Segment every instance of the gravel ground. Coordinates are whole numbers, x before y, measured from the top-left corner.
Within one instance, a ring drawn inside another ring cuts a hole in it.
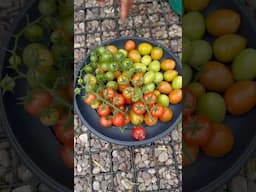
[[[176,128],[172,133],[152,144],[141,147],[133,148],[107,143],[88,131],[81,123],[77,115],[75,118],[75,149],[76,153],[75,160],[75,191],[78,192],[84,191],[89,192],[91,187],[93,191],[136,191],[180,191],[181,181],[181,140],[180,129]],[[75,0],[76,7],[83,6],[90,9],[80,10],[75,14],[75,63],[79,63],[90,49],[107,40],[116,38],[120,32],[120,36],[137,36],[155,39],[167,46],[178,56],[180,56],[181,50],[181,29],[179,17],[169,8],[168,4],[163,4],[167,14],[158,14],[162,7],[155,0],[148,4],[141,0],[135,2],[141,2],[142,4],[133,7],[132,12],[125,25],[118,20],[118,12],[112,7],[113,1],[107,1],[109,4],[104,8],[99,9],[89,7],[95,7],[95,0],[84,0],[85,4],[80,0]],[[167,27],[165,18],[167,19],[169,28]],[[88,23],[83,21],[89,19]],[[84,35],[85,31],[88,34]]]

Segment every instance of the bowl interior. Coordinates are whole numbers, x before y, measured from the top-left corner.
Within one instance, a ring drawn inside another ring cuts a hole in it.
[[[248,113],[241,116],[234,116],[228,115],[225,120],[225,124],[232,128],[235,138],[235,144],[233,149],[231,153],[226,156],[222,158],[213,158],[207,157],[201,154],[198,160],[194,164],[187,168],[183,169],[183,192],[199,191],[203,191],[208,192],[219,185],[226,181],[234,174],[239,170],[239,168],[246,160],[255,147],[255,143],[256,129],[253,127],[256,123],[256,108]],[[253,26],[249,16],[248,16],[244,7],[240,7],[236,0],[230,1],[216,0],[211,2],[209,6],[202,14],[206,15],[217,8],[229,8],[234,10],[240,13],[241,17],[241,25],[240,29],[238,33],[248,38],[248,46],[256,49],[256,39],[254,38],[255,30]],[[206,38],[211,41],[213,40],[213,37],[207,36]]]
[[[102,127],[99,122],[99,118],[95,110],[91,109],[88,105],[84,104],[82,97],[79,95],[75,97],[75,107],[78,114],[81,119],[86,126],[94,133],[101,138],[109,142],[112,142],[117,144],[130,145],[139,145],[148,143],[160,138],[170,132],[177,124],[181,118],[181,109],[182,105],[181,103],[176,105],[170,105],[170,108],[173,110],[174,114],[172,121],[165,123],[159,122],[156,126],[150,127],[145,126],[147,135],[145,141],[135,142],[131,135],[132,124],[123,132],[114,127],[106,128]],[[148,42],[155,46],[161,46],[164,50],[164,57],[160,60],[171,58],[175,60],[177,64],[175,69],[181,74],[182,72],[180,63],[173,53],[163,46],[155,42],[146,39],[140,38],[129,37],[126,37],[114,40],[103,43],[103,45],[108,45],[113,44],[120,48],[124,48],[125,43],[129,38],[135,41],[137,45],[142,42]],[[79,66],[76,74],[76,76],[78,72],[84,65],[89,63],[89,55]]]

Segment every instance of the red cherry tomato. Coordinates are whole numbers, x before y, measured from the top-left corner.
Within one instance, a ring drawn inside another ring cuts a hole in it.
[[[186,143],[194,145],[198,145],[203,146],[207,144],[212,134],[212,128],[210,123],[209,120],[203,117],[199,116],[191,116],[193,117],[189,117],[183,120],[183,138]]]
[[[121,113],[117,113],[117,115],[116,113],[112,119],[112,124],[117,127],[121,127],[125,125],[125,118]]]
[[[158,120],[158,118],[153,116],[149,117],[151,116],[147,113],[144,118],[144,121],[147,126],[153,126],[157,124]]]
[[[137,126],[133,128],[132,131],[132,136],[135,140],[139,141],[144,140],[146,136],[146,132],[143,126]]]
[[[31,99],[25,103],[25,110],[30,114],[35,116],[40,114],[43,110],[44,109],[50,106],[52,102],[52,97],[50,93],[46,91],[40,90],[35,90],[37,91],[33,91],[32,94]]]
[[[192,114],[194,112],[196,105],[196,99],[195,97],[189,89],[184,88],[183,91],[183,114],[184,116],[188,116]]]
[[[102,116],[101,118],[100,116],[100,123],[102,126],[107,128],[108,127],[112,126],[112,119],[111,118]]]
[[[116,94],[114,98],[113,99],[113,104],[116,106],[121,106],[125,104],[125,100],[124,96],[120,94]]]
[[[151,108],[150,110],[152,115],[152,116],[157,117],[157,118],[162,116],[164,111],[164,107],[162,105],[158,104],[154,104]]]
[[[84,103],[89,104],[87,105],[91,105],[93,102],[94,101],[96,100],[96,96],[94,94],[91,94],[87,95],[84,99]]]
[[[109,106],[105,104],[102,104],[98,107],[97,112],[99,115],[100,116],[104,116],[104,117],[108,116],[111,112],[111,110]]]
[[[114,89],[110,88],[107,88],[103,90],[103,94],[104,98],[111,100],[114,98],[115,94],[115,93]]]
[[[143,97],[146,104],[151,105],[155,104],[157,100],[157,97],[154,93],[150,92],[145,94],[144,95]]]
[[[145,107],[142,101],[139,101],[135,102],[132,106],[132,108],[133,112],[139,115],[141,115],[145,113],[146,111]]]
[[[73,145],[63,145],[61,151],[61,155],[63,160],[66,167],[72,169],[74,168],[74,150]]]
[[[132,40],[128,40],[127,42],[126,40],[125,46],[125,50],[130,51],[135,49],[136,47],[136,43]]]

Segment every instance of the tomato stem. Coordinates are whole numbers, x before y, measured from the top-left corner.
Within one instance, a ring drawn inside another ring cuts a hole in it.
[[[187,159],[188,159],[191,164],[193,161],[193,157],[192,159],[191,155],[188,150],[185,144],[182,142],[182,151]]]
[[[145,104],[145,100],[142,98],[143,103],[148,114],[150,119],[153,120],[152,114],[151,113],[146,103]]]
[[[117,111],[123,114],[124,115],[126,115],[126,113],[121,110],[105,99],[100,96],[99,94],[95,93],[94,94],[96,95],[97,99],[105,103],[113,108]]]
[[[55,99],[61,103],[66,106],[71,110],[73,110],[73,105],[72,105],[67,102],[65,102],[67,101],[56,94],[56,93],[44,85],[42,84],[40,84],[41,87],[50,93],[54,96],[54,100]]]

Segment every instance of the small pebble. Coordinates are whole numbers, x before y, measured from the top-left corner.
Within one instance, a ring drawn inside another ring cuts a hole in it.
[[[162,154],[161,152],[158,158],[160,162],[164,162],[168,160],[168,154],[166,152],[162,152]]]
[[[8,152],[5,150],[1,149],[0,152],[1,156],[0,154],[0,165],[7,168],[8,167],[10,166],[10,161]]]
[[[29,185],[25,185],[20,187],[14,189],[14,190],[11,191],[13,192],[32,192],[33,191],[31,186]]]
[[[0,167],[0,178],[1,178],[5,175],[6,171],[6,168],[4,167]]]
[[[98,181],[94,181],[93,184],[93,189],[96,190],[100,190],[100,183]]]
[[[18,167],[18,171],[17,169],[19,179],[25,182],[27,182],[32,179],[33,175],[32,174],[25,166],[22,165]]]

